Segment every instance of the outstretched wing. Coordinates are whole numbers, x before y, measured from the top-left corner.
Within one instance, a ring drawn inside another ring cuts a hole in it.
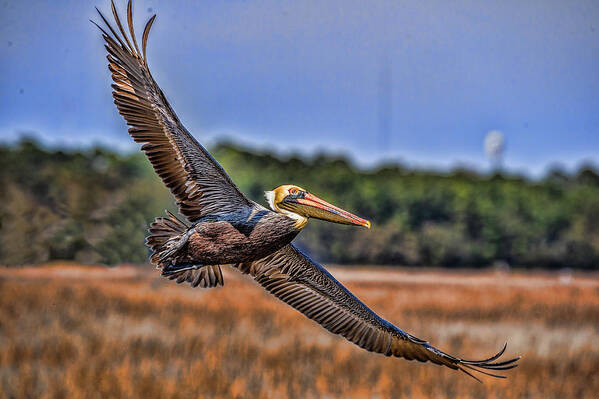
[[[403,357],[409,360],[428,361],[462,371],[476,379],[470,372],[474,371],[500,378],[506,378],[486,371],[506,370],[516,367],[519,357],[505,361],[495,362],[505,352],[506,346],[497,354],[487,359],[476,361],[462,359],[443,352],[424,341],[405,332],[381,318],[365,305],[341,284],[324,268],[310,259],[291,244],[258,261],[236,265],[242,272],[250,274],[269,292],[315,321],[334,334],[339,334],[355,344],[369,351],[380,353],[389,356]]]
[[[131,127],[128,132],[136,142],[145,143],[142,147],[157,173],[176,198],[181,213],[192,222],[205,215],[230,212],[244,206],[249,206],[250,202],[238,189],[224,170],[205,148],[196,141],[181,123],[161,90],[154,80],[149,70],[146,55],[146,47],[149,32],[156,15],[149,20],[145,27],[142,38],[142,52],[139,51],[133,27],[131,2],[129,0],[127,14],[130,37],[124,30],[113,1],[111,1],[112,11],[120,35],[98,10],[110,33],[96,24],[102,31],[108,53],[109,69],[112,73],[114,101],[120,113]]]

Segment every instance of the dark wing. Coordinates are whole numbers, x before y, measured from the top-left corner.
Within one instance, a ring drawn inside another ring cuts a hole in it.
[[[111,2],[113,15],[120,34],[116,32],[99,10],[100,16],[111,33],[107,32],[96,24],[102,31],[108,53],[109,69],[112,73],[114,103],[130,127],[129,132],[136,142],[145,143],[142,147],[157,173],[176,198],[181,213],[192,222],[208,214],[227,213],[250,204],[249,200],[242,194],[216,160],[190,134],[181,123],[149,71],[146,55],[146,47],[149,32],[156,15],[149,20],[145,27],[142,38],[142,53],[140,53],[133,29],[131,0],[128,4],[128,27],[133,46],[122,25],[113,2]]]
[[[324,268],[310,259],[291,244],[258,261],[237,265],[240,270],[253,276],[266,290],[320,324],[334,334],[339,334],[364,349],[390,356],[402,357],[409,360],[428,361],[462,371],[476,379],[470,372],[474,371],[500,378],[506,377],[484,371],[506,370],[516,367],[519,357],[505,361],[495,362],[505,352],[505,347],[497,354],[487,359],[476,361],[462,359],[443,352],[424,341],[405,332],[379,317],[341,284]]]

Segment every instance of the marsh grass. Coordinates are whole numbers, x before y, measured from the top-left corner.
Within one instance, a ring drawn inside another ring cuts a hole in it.
[[[485,379],[482,385],[464,375],[444,368],[367,353],[329,333],[267,294],[250,279],[234,271],[226,272],[224,289],[200,290],[162,280],[153,268],[124,266],[111,269],[62,265],[16,269],[0,268],[0,397],[5,398],[126,398],[326,398],[406,398],[594,398],[599,390],[599,279],[589,274],[563,280],[558,275],[530,274],[499,274],[492,272],[450,272],[371,269],[332,269],[333,274],[382,316],[445,350],[471,359],[488,355],[508,340],[508,355],[522,354],[521,366],[508,373],[509,380]]]

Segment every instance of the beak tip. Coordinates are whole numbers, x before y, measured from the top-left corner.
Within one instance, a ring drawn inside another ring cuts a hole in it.
[[[365,227],[368,229],[372,228],[371,227],[371,222],[367,220],[365,224]]]

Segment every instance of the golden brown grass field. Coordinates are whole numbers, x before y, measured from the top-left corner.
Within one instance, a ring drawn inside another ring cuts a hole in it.
[[[266,293],[248,277],[231,270],[225,273],[225,288],[202,290],[164,280],[150,266],[109,268],[55,265],[16,269],[0,268],[0,398],[100,398],[115,397],[138,398],[410,398],[596,398],[599,391],[599,280],[596,275],[534,274],[460,271],[456,272],[372,269],[331,269],[332,273],[378,313],[408,331],[449,352],[473,359],[494,353],[507,340],[507,355],[524,355],[519,367],[509,372],[507,381],[484,378],[483,385],[463,374],[436,366],[371,354],[331,334]]]

